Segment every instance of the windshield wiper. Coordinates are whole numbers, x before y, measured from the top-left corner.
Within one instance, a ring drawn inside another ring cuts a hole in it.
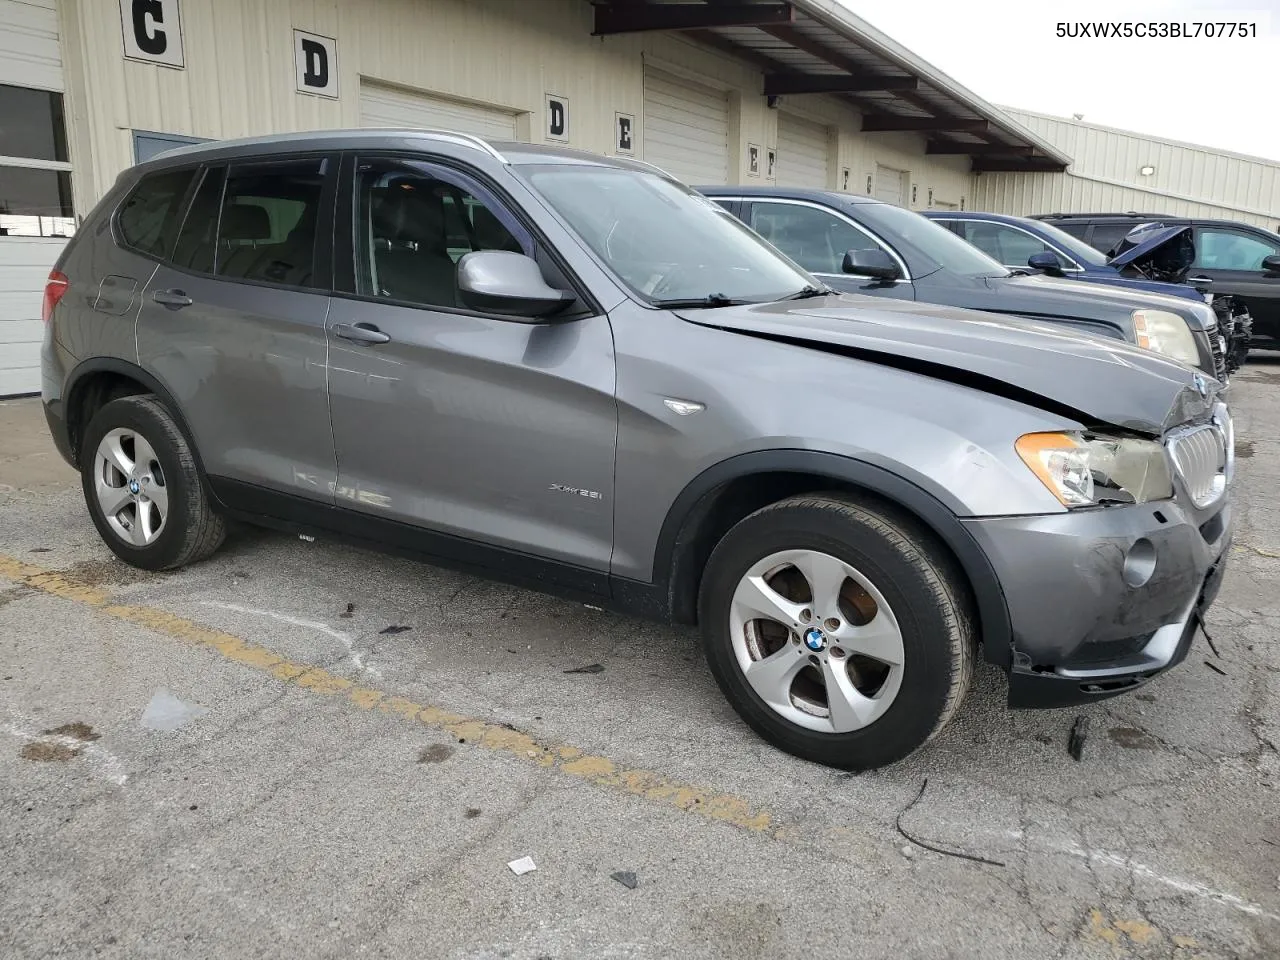
[[[652,301],[654,306],[663,308],[674,309],[716,308],[742,304],[750,301],[732,299],[722,293],[714,292],[702,298],[661,299]]]
[[[807,286],[791,295],[781,298],[781,300],[798,300],[830,295],[836,292],[830,287]]]

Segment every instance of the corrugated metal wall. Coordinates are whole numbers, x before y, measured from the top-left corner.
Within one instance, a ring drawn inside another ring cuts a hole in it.
[[[1148,211],[1178,216],[1200,216],[1240,220],[1275,230],[1280,222],[1280,162],[1251,158],[1024,111],[1006,110],[1012,118],[1072,156],[1073,161],[1066,174],[987,173],[975,177],[972,208],[1021,215],[1054,212]],[[1154,173],[1144,177],[1139,171],[1145,166],[1154,167]]]
[[[180,70],[123,59],[118,4],[112,0],[61,0],[72,116],[72,148],[79,210],[84,213],[131,161],[134,130],[220,138],[304,129],[358,126],[360,77],[414,90],[487,104],[522,115],[530,139],[542,141],[546,93],[569,98],[570,145],[598,152],[613,150],[615,111],[637,117],[636,156],[644,157],[643,78],[645,64],[726,92],[730,108],[730,182],[765,182],[764,160],[758,181],[747,175],[747,144],[775,149],[777,111],[767,109],[759,70],[676,35],[656,33],[591,38],[592,10],[587,0],[248,0],[181,0],[186,67]],[[967,158],[926,157],[922,134],[859,134],[860,115],[844,101],[828,96],[787,97],[787,110],[837,129],[835,187],[843,186],[843,168],[849,168],[849,189],[861,193],[877,162],[905,169],[918,187],[918,207],[924,208],[930,187],[939,200],[958,200],[970,187]],[[340,97],[333,101],[295,92],[293,28],[336,38]]]

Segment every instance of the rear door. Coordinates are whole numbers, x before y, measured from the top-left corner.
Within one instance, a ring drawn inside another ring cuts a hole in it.
[[[332,502],[336,471],[326,393],[327,364],[325,331],[332,258],[332,209],[336,178],[336,157],[316,155],[240,162],[205,167],[170,257],[161,262],[142,292],[136,330],[140,363],[167,387],[183,411],[207,473],[215,482],[230,481]]]
[[[475,542],[606,574],[612,548],[614,455],[617,431],[614,349],[608,316],[595,313],[582,300],[552,323],[523,323],[469,309],[458,300],[456,261],[473,250],[505,250],[535,256],[550,284],[564,290],[573,286],[519,213],[479,176],[450,162],[368,156],[348,159],[339,231],[345,293],[335,296],[329,322],[331,369],[330,404],[339,468],[337,505],[359,514],[400,524],[385,531],[429,552],[465,553]]]
[[[835,288],[848,292],[914,300],[915,294],[905,262],[892,248],[839,212],[806,201],[771,199],[744,203],[742,216],[751,227],[791,259]],[[845,274],[842,269],[844,256],[849,250],[881,249],[898,262],[904,279],[886,283]]]
[[[1234,295],[1244,302],[1254,320],[1254,337],[1280,342],[1280,274],[1264,272],[1261,262],[1267,257],[1280,254],[1280,244],[1263,234],[1236,227],[1214,224],[1194,224],[1196,258],[1190,277],[1208,277],[1213,280],[1212,291],[1215,295]]]

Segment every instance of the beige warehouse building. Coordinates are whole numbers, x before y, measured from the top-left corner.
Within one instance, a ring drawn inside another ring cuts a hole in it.
[[[837,0],[687,0],[676,4],[627,0],[0,0],[0,396],[39,391],[40,299],[47,273],[79,220],[127,166],[182,143],[304,129],[371,126],[448,128],[492,138],[555,143],[650,161],[689,183],[768,183],[864,193],[914,209],[957,208],[1045,212],[1077,197],[1059,188],[1074,155],[1052,127],[1029,115],[1012,115],[987,103],[845,9]],[[1268,209],[1269,198],[1247,203],[1232,196],[1220,209]]]

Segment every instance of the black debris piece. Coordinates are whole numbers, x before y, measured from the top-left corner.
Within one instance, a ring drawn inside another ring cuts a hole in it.
[[[351,602],[347,602],[344,613],[339,614],[341,618],[351,618],[355,609],[355,604]]]
[[[409,631],[413,628],[407,625],[406,625],[391,625],[379,631],[380,634],[387,635],[397,634]]]
[[[1085,716],[1078,716],[1073,724],[1069,738],[1068,749],[1071,756],[1077,761],[1081,761],[1089,730],[1089,718]]]
[[[1213,653],[1220,660],[1221,656],[1211,636],[1208,631],[1203,617],[1197,614],[1197,620],[1200,630]]]
[[[482,812],[480,808],[469,807],[465,809],[464,817],[468,819],[473,819],[479,817]]]
[[[928,780],[926,777],[922,782],[920,789],[915,797],[897,816],[895,824],[898,833],[912,843],[924,849],[943,855],[979,863],[1002,867],[1006,866],[1003,862],[976,855],[958,851],[948,850],[919,839],[909,833],[903,828],[901,823],[903,816],[911,810],[922,798],[927,787]]]
[[[1205,659],[1204,665],[1215,672],[1222,676],[1227,676],[1226,672],[1215,664]]]
[[[611,878],[629,889],[635,889],[638,884],[637,874],[632,871],[619,871],[611,874]]]
[[[38,548],[33,548],[28,552],[33,553],[45,553],[52,552],[51,548],[37,547]]]
[[[604,671],[605,667],[601,664],[597,663],[593,663],[588,665],[562,671],[567,674],[598,674]]]

